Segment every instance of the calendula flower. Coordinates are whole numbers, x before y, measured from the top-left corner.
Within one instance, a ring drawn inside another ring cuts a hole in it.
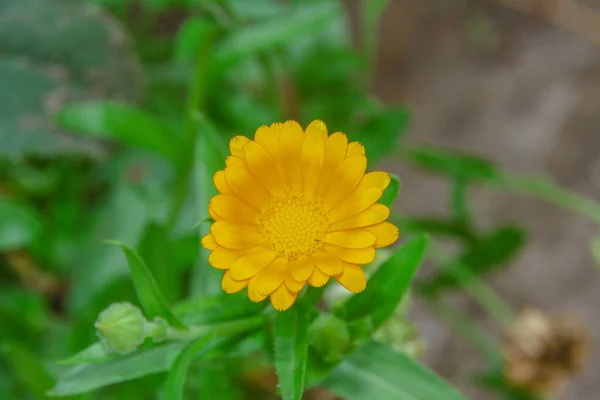
[[[507,382],[516,387],[538,395],[560,395],[570,378],[581,369],[585,360],[589,354],[590,340],[589,334],[580,320],[571,315],[561,316],[548,315],[538,310],[528,309],[521,313],[509,330],[510,342],[504,347],[504,375]]]
[[[390,213],[389,208],[377,202],[390,181],[388,174],[381,171],[366,173],[367,160],[363,146],[357,142],[348,143],[346,135],[338,131],[330,136],[323,121],[314,121],[304,130],[295,120],[258,127],[253,140],[240,136],[234,137],[230,143],[231,155],[227,158],[225,170],[215,173],[214,182],[219,194],[211,199],[208,212],[214,220],[209,233],[202,240],[202,245],[210,251],[209,263],[214,267],[225,271],[221,284],[226,293],[235,293],[247,287],[251,301],[259,302],[269,297],[274,308],[281,311],[289,308],[307,282],[314,287],[322,287],[332,277],[353,293],[361,292],[366,287],[366,278],[361,266],[375,260],[375,249],[390,245],[398,239],[398,228],[386,221]]]

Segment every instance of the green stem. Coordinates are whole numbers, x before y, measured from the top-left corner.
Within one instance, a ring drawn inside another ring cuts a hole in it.
[[[510,190],[544,200],[550,203],[567,209],[582,215],[600,224],[600,204],[597,202],[582,196],[574,192],[560,187],[549,181],[531,177],[521,176],[504,173],[495,178],[488,181],[488,184],[493,187]]]
[[[231,322],[227,322],[218,324],[212,324],[204,326],[191,326],[185,331],[176,329],[171,327],[167,328],[166,340],[179,341],[186,341],[193,340],[207,334],[211,334],[217,337],[232,336],[244,333],[260,327],[265,323],[265,318],[262,314],[257,316],[251,317]]]

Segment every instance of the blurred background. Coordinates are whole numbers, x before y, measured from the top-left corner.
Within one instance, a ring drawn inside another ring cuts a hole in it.
[[[203,212],[187,186],[193,176],[183,171],[223,164],[216,151],[203,150],[200,164],[179,153],[173,142],[185,147],[197,109],[216,133],[212,149],[220,149],[233,134],[252,135],[257,126],[294,117],[304,125],[314,118],[324,119],[331,132],[341,130],[365,144],[371,164],[399,174],[403,188],[394,206],[403,231],[424,231],[452,237],[442,244],[455,255],[465,243],[453,243],[452,231],[469,238],[465,225],[449,226],[450,233],[417,222],[409,216],[426,216],[431,221],[446,221],[450,202],[457,209],[454,189],[462,194],[463,217],[481,233],[510,227],[509,248],[479,274],[515,312],[530,306],[552,313],[566,312],[582,318],[595,344],[600,337],[600,279],[589,244],[598,233],[599,209],[572,193],[600,201],[600,1],[590,0],[345,0],[277,1],[265,0],[0,0],[0,356],[0,399],[42,399],[62,370],[53,362],[81,350],[94,341],[93,320],[112,301],[136,301],[120,252],[101,243],[105,239],[119,239],[141,250],[170,302],[198,294],[220,292],[199,269],[197,234],[189,230]],[[480,354],[415,295],[409,315],[426,345],[419,359],[475,400],[507,398],[477,383],[476,376],[488,368]],[[505,174],[551,177],[557,190],[529,190],[480,175],[460,160],[430,157],[424,149],[441,148],[474,155]],[[556,399],[591,400],[600,397],[600,349],[593,345],[583,369]],[[473,297],[459,289],[445,293],[445,301],[500,338],[501,328]],[[99,398],[152,398],[153,382],[123,384]],[[421,272],[423,279],[434,276],[435,268],[428,262]]]

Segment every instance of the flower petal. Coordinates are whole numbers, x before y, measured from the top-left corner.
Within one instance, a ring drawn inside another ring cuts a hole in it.
[[[215,268],[223,270],[227,270],[231,268],[234,263],[246,255],[250,254],[265,251],[264,247],[260,246],[256,246],[256,247],[239,250],[235,250],[219,247],[211,252],[208,257],[209,264]]]
[[[308,130],[302,147],[300,160],[301,166],[302,181],[304,192],[307,196],[312,196],[315,191],[320,178],[320,177],[325,155],[325,142],[323,132],[313,128],[310,132]]]
[[[245,288],[249,284],[249,280],[237,281],[231,278],[229,271],[226,271],[222,279],[222,288],[225,292],[230,294],[238,292]]]
[[[256,181],[247,169],[234,166],[225,168],[225,177],[228,184],[237,196],[245,201],[253,208],[259,211],[268,204],[270,197],[268,193]]]
[[[311,286],[316,287],[321,287],[328,283],[330,277],[322,272],[317,268],[314,268],[312,273],[308,280],[308,282]]]
[[[348,263],[344,263],[344,268],[343,272],[335,277],[340,284],[350,291],[354,293],[360,293],[365,289],[367,282],[365,274],[362,268],[358,265]]]
[[[375,243],[376,239],[375,235],[369,232],[362,230],[364,231],[340,231],[328,233],[325,238],[325,242],[334,245],[342,247],[351,248],[361,248],[372,247]]]
[[[328,131],[326,125],[323,121],[319,120],[313,120],[308,126],[305,131],[306,136],[309,136],[316,132],[317,133],[322,136],[323,140],[326,140],[328,135]]]
[[[225,220],[241,224],[253,224],[257,223],[259,214],[258,212],[249,206],[236,196],[230,195],[217,195],[212,198],[209,205],[217,215]]]
[[[379,200],[384,192],[377,188],[372,188],[366,190],[354,192],[343,200],[330,211],[329,216],[329,220],[332,225],[347,218],[357,214],[367,209]]]
[[[296,280],[301,282],[305,282],[309,278],[312,273],[314,268],[314,264],[312,260],[309,256],[305,255],[295,260],[291,261],[289,267],[292,277]]]
[[[290,292],[285,285],[281,285],[275,292],[270,295],[271,304],[276,310],[281,311],[287,310],[288,308],[292,306],[296,299],[297,293]]]
[[[264,300],[267,296],[262,294],[258,292],[257,287],[256,276],[251,279],[250,280],[248,286],[248,296],[252,302],[259,302]]]
[[[323,251],[319,251],[312,254],[311,258],[312,258],[315,265],[317,269],[318,269],[326,275],[331,276],[336,275],[342,272],[343,268],[341,264],[337,258],[331,254],[327,252]]]
[[[208,213],[211,218],[216,221],[219,220],[223,220],[223,218],[216,213],[210,203],[208,206]]]
[[[247,137],[239,135],[234,137],[230,140],[229,148],[232,155],[243,158],[244,154],[244,148],[250,141]]]
[[[364,146],[360,143],[355,141],[348,144],[348,147],[346,157],[350,157],[354,155],[365,155],[365,150]]]
[[[288,274],[285,278],[284,283],[287,288],[292,292],[298,293],[302,290],[305,284],[305,281],[299,282],[294,279],[291,275],[292,274]]]
[[[276,161],[279,159],[279,140],[277,135],[275,129],[265,126],[261,126],[256,130],[254,138],[255,141],[267,150],[271,157]]]
[[[391,180],[389,174],[383,171],[373,171],[365,174],[361,182],[357,188],[357,190],[360,190],[374,187],[378,188],[383,191],[387,188]]]
[[[214,250],[218,248],[218,245],[214,239],[214,237],[210,233],[206,235],[201,239],[201,244],[205,249],[210,250]]]
[[[376,253],[374,248],[354,249],[345,248],[326,244],[324,246],[324,250],[329,253],[333,256],[349,263],[358,264],[362,265],[372,263],[375,259]],[[335,273],[338,274],[342,271]]]
[[[248,169],[254,178],[273,195],[279,194],[283,189],[285,180],[281,179],[275,162],[267,150],[262,146],[256,142],[252,141],[245,148],[245,157]]]
[[[243,158],[235,156],[228,156],[225,161],[227,167],[231,167],[235,166],[236,167],[245,168],[246,166],[245,160]]]
[[[221,246],[231,249],[242,249],[256,246],[264,242],[265,240],[264,236],[258,232],[257,227],[252,225],[242,225],[220,220],[213,223],[210,229],[216,242]]]
[[[327,138],[325,145],[325,157],[319,182],[315,194],[323,194],[326,190],[335,172],[346,156],[347,147],[348,143],[346,135],[340,132],[336,132]]]
[[[217,171],[213,177],[213,181],[216,188],[221,194],[233,194],[233,192],[229,186],[228,185],[225,179],[225,175],[224,171]]]
[[[280,147],[280,155],[284,170],[288,179],[288,184],[297,189],[301,188],[302,180],[300,170],[300,155],[305,137],[302,129],[298,123],[294,121],[287,121],[281,126],[279,135]]]
[[[362,179],[364,175],[367,164],[366,157],[359,155],[355,155],[345,159],[340,165],[334,175],[324,195],[324,207],[326,210],[330,210],[337,204],[354,191]]]
[[[237,280],[243,280],[251,278],[261,271],[275,259],[276,253],[269,251],[264,251],[246,255],[235,262],[230,269],[231,277]]]
[[[274,261],[257,274],[257,288],[258,292],[265,295],[269,295],[275,291],[283,282],[287,273],[288,260],[284,258],[276,258]]]
[[[386,206],[380,203],[376,203],[359,213],[344,219],[331,225],[330,227],[330,231],[336,231],[356,228],[374,225],[384,221],[390,216],[390,209]]]
[[[375,248],[380,248],[388,246],[394,243],[398,239],[399,235],[399,229],[395,226],[389,222],[385,222],[364,228],[362,228],[374,234],[376,238]]]

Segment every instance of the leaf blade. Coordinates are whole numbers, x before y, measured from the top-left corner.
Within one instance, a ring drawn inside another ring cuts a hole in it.
[[[298,303],[297,305],[283,312],[278,312],[275,318],[275,365],[281,389],[281,395],[284,400],[301,400],[304,389],[306,375],[308,343],[308,325],[307,315]]]

